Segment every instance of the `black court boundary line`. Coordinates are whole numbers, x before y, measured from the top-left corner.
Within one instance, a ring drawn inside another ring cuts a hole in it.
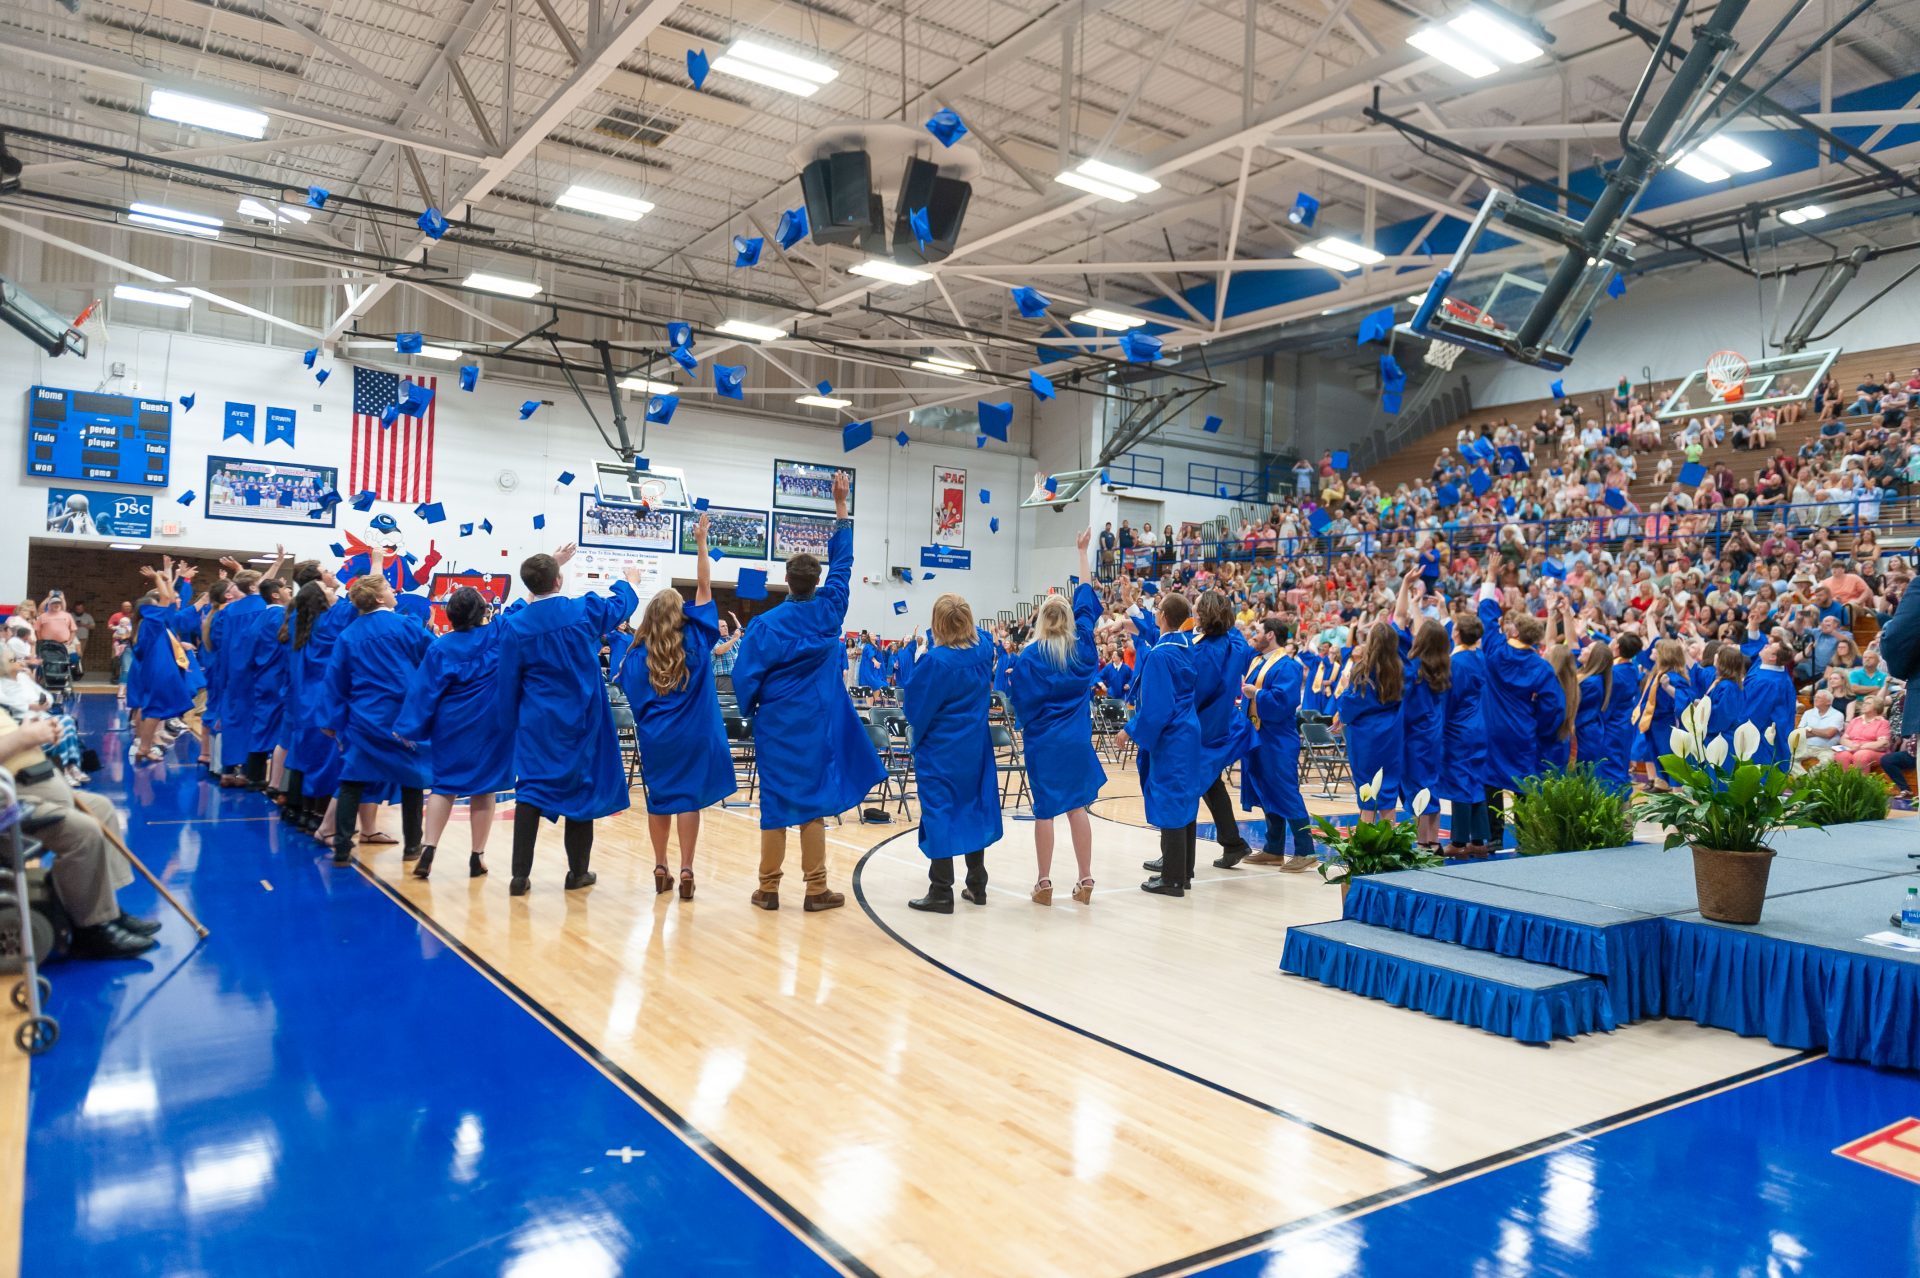
[[[631,1095],[687,1145],[722,1171],[772,1216],[838,1266],[860,1278],[882,1278],[878,1273],[825,1231],[597,1047],[403,895],[356,856],[351,863],[366,880],[550,1030]]]
[[[1439,1172],[1428,1172],[1423,1179],[1372,1194],[1243,1238],[1129,1274],[1125,1278],[1162,1278],[1250,1253],[1283,1238],[1367,1214],[1373,1210],[1481,1175],[1552,1149],[1632,1123],[1644,1117],[1798,1067],[1827,1055],[1823,1049],[1810,1049],[1675,1093]]]
[[[869,849],[856,864],[850,880],[854,896],[869,920],[900,946],[942,972],[975,989],[1046,1022],[1272,1115],[1426,1177],[1438,1174],[1431,1169],[1378,1148],[1363,1141],[1189,1071],[1029,1005],[966,974],[937,959],[904,938],[878,915],[864,894],[863,872],[870,859],[908,831],[901,831]]]

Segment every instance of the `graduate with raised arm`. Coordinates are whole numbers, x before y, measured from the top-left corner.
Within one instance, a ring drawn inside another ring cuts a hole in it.
[[[445,612],[452,629],[432,642],[415,672],[392,732],[428,753],[433,792],[425,799],[423,843],[413,877],[427,879],[457,798],[469,799],[469,878],[487,874],[484,855],[495,816],[495,794],[514,788],[512,737],[476,726],[488,724],[498,698],[499,624],[489,624],[490,603],[472,586],[460,586],[446,599]]]
[[[1254,623],[1251,647],[1255,655],[1241,689],[1253,738],[1242,768],[1242,806],[1265,813],[1268,831],[1268,848],[1247,858],[1248,864],[1272,864],[1287,872],[1305,871],[1318,863],[1308,811],[1299,786],[1300,735],[1297,714],[1306,680],[1306,665],[1288,650],[1289,633],[1283,622],[1265,618]],[[1291,832],[1292,853],[1287,855],[1283,829]]]
[[[1132,681],[1134,671],[1120,657],[1117,649],[1111,653],[1112,659],[1100,668],[1098,679],[1108,698],[1125,701]]]
[[[333,863],[345,866],[350,860],[362,797],[371,788],[399,787],[403,819],[403,861],[414,861],[421,851],[423,790],[431,781],[428,755],[396,737],[393,729],[416,669],[431,640],[426,631],[395,611],[395,594],[384,578],[364,574],[347,592],[359,616],[334,646],[327,675],[327,702],[322,711],[322,725],[343,748],[333,849]]]
[[[341,636],[360,616],[343,583],[331,579],[331,602],[314,617],[304,645],[295,640],[299,703],[304,729],[291,754],[297,754],[304,772],[303,783],[311,816],[308,828],[317,841],[330,848],[337,828],[337,798],[340,767],[344,756],[338,743],[321,729],[328,702],[328,680],[333,653]],[[358,827],[369,832],[362,842],[374,842],[390,838],[375,831],[378,803],[366,801],[364,790]],[[384,562],[385,550],[373,551],[375,564]]]
[[[1402,753],[1399,773],[1402,797],[1410,805],[1422,791],[1429,796],[1424,810],[1415,813],[1418,843],[1422,850],[1438,854],[1441,846],[1439,826],[1440,804],[1436,796],[1443,766],[1446,702],[1452,679],[1451,644],[1443,624],[1416,611],[1414,603],[1429,581],[1419,566],[1404,576],[1396,599],[1394,629],[1403,664]]]
[[[1212,862],[1218,868],[1233,869],[1254,850],[1240,834],[1235,808],[1225,782],[1225,773],[1243,758],[1252,740],[1252,724],[1238,704],[1245,675],[1255,655],[1233,622],[1233,608],[1226,595],[1215,589],[1202,593],[1195,606],[1195,628],[1187,637],[1193,652],[1195,713],[1201,725],[1202,771],[1210,780],[1201,798],[1213,822],[1223,854]],[[1146,862],[1144,868],[1159,873],[1164,862]]]
[[[516,786],[510,895],[527,894],[540,820],[564,821],[568,891],[589,886],[597,880],[590,868],[595,820],[627,809],[629,793],[599,655],[609,632],[632,615],[639,603],[635,587],[644,577],[637,567],[629,565],[607,595],[565,596],[563,569],[578,548],[570,542],[551,554],[536,554],[523,561],[519,575],[530,597],[525,607],[500,621],[498,728],[513,739]]]
[[[1191,617],[1191,607],[1183,595],[1171,591],[1160,597],[1153,633],[1166,632],[1164,640],[1139,649],[1133,690],[1135,710],[1118,740],[1135,742],[1146,817],[1160,832],[1162,872],[1140,885],[1145,892],[1182,898],[1191,881],[1196,855],[1196,818],[1199,802],[1212,778],[1205,775],[1200,726],[1194,703],[1195,677],[1191,649],[1179,632]]]
[[[1035,615],[1034,638],[1016,658],[1011,683],[1011,701],[1023,732],[1034,819],[1034,837],[1038,877],[1030,899],[1044,907],[1052,904],[1051,868],[1056,817],[1066,816],[1076,858],[1077,876],[1072,898],[1088,905],[1094,883],[1091,874],[1092,833],[1087,809],[1105,783],[1106,775],[1093,748],[1090,691],[1098,658],[1093,632],[1103,609],[1092,582],[1087,553],[1093,531],[1089,528],[1078,534],[1079,582],[1074,586],[1071,606],[1060,594],[1048,594]]]
[[[865,640],[861,652],[855,680],[857,686],[878,689],[887,687],[887,666],[885,654],[876,642],[870,637]]]
[[[226,788],[246,785],[243,769],[248,751],[248,731],[251,682],[249,672],[243,668],[245,657],[244,636],[264,606],[256,592],[262,575],[256,570],[243,570],[236,559],[225,557],[219,562],[231,573],[231,584],[237,596],[213,614],[207,632],[213,663],[209,673],[207,718],[217,732],[221,771],[220,784]]]
[[[1477,612],[1486,635],[1482,650],[1488,677],[1484,706],[1493,788],[1518,792],[1520,780],[1537,772],[1539,744],[1559,730],[1566,714],[1566,697],[1554,669],[1537,650],[1545,634],[1545,623],[1520,607],[1517,591],[1505,603],[1491,580],[1481,587]]]
[[[155,736],[167,719],[185,715],[193,705],[185,650],[170,626],[179,602],[176,569],[170,557],[164,557],[160,570],[142,564],[140,573],[152,583],[151,589],[136,602],[132,641],[133,655],[127,686],[127,705],[140,713],[132,755],[135,761],[159,761],[165,754],[154,742]]]
[[[985,906],[988,877],[983,854],[1003,833],[996,764],[989,722],[995,653],[989,637],[976,626],[969,604],[958,595],[947,592],[935,600],[931,616],[932,643],[914,667],[903,693],[903,708],[913,732],[912,752],[922,811],[917,843],[930,864],[928,893],[908,903],[915,910],[951,914],[954,907],[954,858],[964,857],[967,871],[962,896],[972,904]]]
[[[653,875],[656,895],[672,891],[676,883],[666,864],[669,834],[677,827],[680,851],[678,887],[680,900],[691,900],[695,892],[694,862],[703,811],[737,790],[733,763],[715,687],[712,654],[721,641],[717,608],[712,599],[708,516],[702,512],[695,526],[696,594],[690,603],[669,586],[648,600],[633,640],[616,669],[616,679],[627,696],[635,721],[650,839],[655,860]]]
[[[845,896],[826,887],[824,818],[853,808],[886,775],[844,686],[845,651],[842,638],[852,570],[853,526],[847,515],[849,476],[839,471],[832,482],[837,515],[829,542],[826,581],[822,583],[820,561],[804,551],[787,560],[788,600],[753,620],[733,669],[734,690],[742,714],[751,719],[761,786],[761,849],[758,887],[751,902],[762,909],[777,909],[788,827],[799,826],[807,911],[819,911],[843,906]]]

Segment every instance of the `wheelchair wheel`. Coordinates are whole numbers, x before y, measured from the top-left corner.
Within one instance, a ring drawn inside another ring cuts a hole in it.
[[[31,1056],[42,1054],[53,1047],[59,1036],[59,1026],[57,1020],[45,1015],[26,1019],[16,1028],[15,1041],[20,1050]]]
[[[12,989],[12,1001],[17,1010],[26,1011],[29,1007],[27,982],[23,979],[16,982]],[[51,993],[51,985],[47,979],[36,975],[35,979],[41,1004],[43,1008]]]

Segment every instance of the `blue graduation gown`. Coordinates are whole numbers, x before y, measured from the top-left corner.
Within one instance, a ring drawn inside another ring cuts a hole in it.
[[[1381,781],[1373,801],[1361,803],[1362,809],[1389,811],[1398,807],[1402,790],[1401,769],[1403,764],[1401,744],[1403,700],[1382,702],[1373,684],[1350,679],[1346,690],[1338,697],[1338,717],[1344,727],[1348,760],[1356,789],[1380,775]]]
[[[393,611],[384,609],[361,615],[336,643],[329,664],[325,725],[335,732],[344,749],[340,781],[375,782],[407,788],[425,788],[432,782],[429,755],[396,739],[393,729],[417,667],[430,643],[430,634],[422,627]]]
[[[1799,712],[1797,695],[1789,671],[1755,664],[1749,672],[1744,687],[1744,717],[1762,733],[1762,743],[1755,756],[1756,761],[1776,767],[1791,767],[1788,737],[1797,725]],[[1776,734],[1772,744],[1766,743],[1765,734],[1770,726]]]
[[[1733,746],[1733,736],[1738,727],[1747,721],[1744,692],[1741,685],[1717,678],[1703,693],[1709,700],[1708,742],[1717,736],[1725,737],[1730,753]]]
[[[896,687],[904,688],[915,662],[913,643],[903,643],[889,654],[888,665],[889,673]]]
[[[712,653],[719,640],[717,604],[683,604],[683,643],[687,682],[663,694],[656,691],[648,675],[646,643],[633,642],[617,671],[635,718],[647,810],[654,814],[675,814],[699,811],[735,793],[737,786],[723,719],[714,685]]]
[[[222,758],[230,765],[242,762],[245,754],[251,752],[251,702],[254,685],[250,671],[252,631],[266,605],[257,594],[247,594],[226,605],[215,617],[211,637],[220,656],[219,727],[223,739]]]
[[[1630,728],[1633,698],[1630,665],[1615,662],[1610,696],[1600,674],[1588,675],[1579,682],[1580,702],[1576,718],[1574,738],[1574,762],[1592,766],[1597,778],[1623,793],[1630,787],[1630,758],[1621,747]]]
[[[288,647],[278,636],[287,612],[285,605],[264,606],[254,625],[248,652],[248,678],[254,691],[248,711],[248,737],[255,750],[265,752],[281,744],[285,717]]]
[[[1102,608],[1093,587],[1082,582],[1074,591],[1075,641],[1070,661],[1063,667],[1054,665],[1041,645],[1029,644],[1014,661],[1011,700],[1022,729],[1034,818],[1045,820],[1085,806],[1096,799],[1107,778],[1092,744],[1090,688],[1098,659],[1093,632]]]
[[[1441,767],[1433,793],[1453,804],[1485,802],[1491,776],[1484,707],[1487,672],[1482,652],[1477,648],[1456,648],[1451,655],[1451,684],[1447,692],[1443,716]]]
[[[1684,675],[1673,673],[1658,675],[1650,672],[1641,689],[1635,708],[1635,724],[1648,760],[1656,761],[1662,756],[1671,752],[1670,737],[1681,715],[1695,698],[1690,680]]]
[[[464,631],[452,631],[432,641],[413,675],[392,733],[426,749],[435,793],[463,798],[513,789],[513,737],[495,729],[501,626],[496,622]]]
[[[1105,694],[1109,699],[1125,700],[1133,675],[1133,669],[1122,662],[1116,661],[1103,666],[1099,673],[1099,681],[1105,686]]]
[[[867,643],[863,648],[856,675],[856,685],[864,687],[879,688],[886,686],[886,667],[884,655],[874,643]]]
[[[1215,777],[1205,773],[1199,721],[1194,705],[1193,651],[1180,637],[1171,636],[1138,654],[1133,690],[1136,708],[1125,729],[1138,747],[1137,757],[1147,820],[1159,829],[1181,829],[1196,819],[1199,799]]]
[[[1211,779],[1220,777],[1229,766],[1243,758],[1252,739],[1251,721],[1240,708],[1241,685],[1254,654],[1239,630],[1230,628],[1223,635],[1193,639],[1192,645],[1195,680],[1195,711],[1201,725],[1202,749],[1202,771]]]
[[[1688,677],[1696,699],[1707,694],[1717,678],[1715,667],[1709,664],[1699,664],[1689,668]]]
[[[1521,779],[1540,771],[1540,746],[1557,732],[1566,712],[1565,695],[1551,666],[1538,652],[1504,636],[1501,629],[1502,608],[1495,600],[1481,600],[1478,612],[1487,636],[1482,650],[1488,676],[1484,708],[1493,786],[1516,790]]]
[[[755,618],[741,640],[732,678],[741,713],[751,718],[761,785],[761,829],[783,829],[852,809],[884,777],[884,770],[844,687],[844,647],[841,635],[848,603],[852,560],[851,523],[837,526],[830,538],[828,572],[811,599],[791,599]]]
[[[1436,691],[1419,678],[1420,663],[1407,659],[1413,637],[1396,626],[1403,661],[1402,754],[1400,773],[1402,797],[1409,806],[1422,788],[1430,792],[1424,813],[1439,812],[1437,790],[1441,776],[1446,724],[1445,716],[1447,696],[1446,690]]]
[[[920,850],[931,860],[982,851],[1002,838],[997,771],[989,725],[991,673],[996,660],[992,645],[979,639],[968,648],[932,647],[914,666],[903,696],[903,708],[914,734],[913,757],[920,795],[921,819],[918,836]]]
[[[635,612],[639,599],[628,582],[615,581],[607,594],[544,598],[499,621],[498,723],[513,739],[517,798],[538,808],[547,819],[594,820],[626,809],[631,802],[599,656],[608,632]]]
[[[132,669],[129,679],[128,705],[147,718],[163,720],[183,715],[192,709],[194,695],[189,685],[185,652],[170,627],[174,609],[151,603],[137,604],[140,618],[139,633],[134,645]]]
[[[289,666],[290,701],[289,716],[294,728],[285,766],[302,773],[303,794],[310,798],[328,798],[337,790],[340,766],[344,757],[340,744],[321,731],[324,712],[329,703],[329,674],[333,652],[341,634],[359,615],[352,602],[343,595],[312,623],[305,646],[293,650]]]
[[[207,687],[205,672],[200,663],[198,649],[201,642],[201,624],[204,618],[201,610],[192,605],[192,581],[179,582],[179,598],[172,611],[169,628],[182,644],[187,662],[186,675],[187,691],[190,697],[196,696]]]
[[[992,689],[1010,697],[1011,693],[1011,679],[1014,662],[1014,656],[1003,649],[996,648],[993,661]]]
[[[1301,743],[1296,713],[1306,679],[1306,667],[1300,659],[1274,653],[1255,657],[1243,680],[1260,688],[1245,708],[1254,733],[1242,769],[1241,806],[1290,822],[1307,819],[1308,813],[1299,785],[1299,758]],[[1281,847],[1279,832],[1269,828],[1269,845]]]

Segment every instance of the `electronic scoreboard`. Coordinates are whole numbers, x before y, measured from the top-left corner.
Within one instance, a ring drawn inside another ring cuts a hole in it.
[[[169,482],[172,404],[168,401],[36,386],[27,395],[26,472],[30,478],[76,480],[164,488]]]

